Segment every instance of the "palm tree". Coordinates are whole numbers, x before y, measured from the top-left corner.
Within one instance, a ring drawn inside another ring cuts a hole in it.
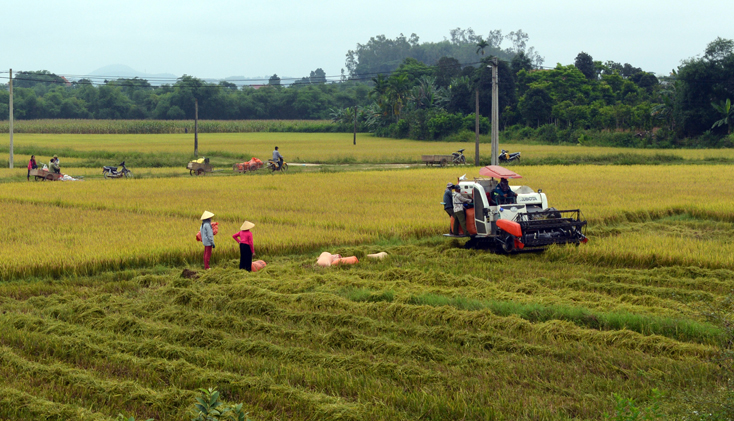
[[[677,73],[674,69],[671,74],[672,83],[669,83],[660,93],[660,98],[662,102],[652,107],[651,112],[651,116],[655,118],[668,119],[669,129],[673,131],[675,124],[676,102],[677,93],[679,89],[679,82],[677,79]]]
[[[481,51],[481,55],[484,56],[484,49],[489,45],[487,41],[485,40],[480,36],[478,38],[476,54],[479,54]]]
[[[728,134],[731,134],[734,123],[734,109],[731,105],[731,100],[727,97],[726,101],[719,105],[712,103],[710,104],[724,117],[713,124],[712,129],[721,126],[725,124],[728,126]]]
[[[389,103],[392,107],[394,117],[395,115],[395,122],[400,120],[402,110],[405,104],[410,87],[410,81],[406,74],[401,74],[397,75],[394,75],[389,78],[386,94]]]

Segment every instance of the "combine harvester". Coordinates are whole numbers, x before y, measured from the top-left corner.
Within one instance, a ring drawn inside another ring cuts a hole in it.
[[[461,194],[473,200],[474,208],[466,211],[467,226],[471,239],[465,244],[465,248],[490,249],[497,252],[511,253],[523,250],[542,250],[551,244],[580,244],[589,241],[584,234],[586,223],[582,218],[580,210],[559,210],[548,207],[547,197],[540,189],[536,192],[526,186],[511,186],[512,191],[518,195],[505,203],[496,203],[491,194],[501,179],[518,179],[523,177],[500,166],[488,166],[481,169],[479,173],[483,178],[460,181]],[[457,233],[451,233],[444,236],[457,237]]]

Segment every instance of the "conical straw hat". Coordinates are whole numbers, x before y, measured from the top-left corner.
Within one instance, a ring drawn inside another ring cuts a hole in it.
[[[209,219],[214,216],[214,214],[208,211],[204,211],[200,219],[203,220]]]
[[[241,229],[241,231],[249,230],[255,226],[256,225],[248,221],[246,221],[242,224]]]

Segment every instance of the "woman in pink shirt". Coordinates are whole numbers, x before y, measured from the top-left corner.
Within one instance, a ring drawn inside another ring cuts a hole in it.
[[[37,169],[37,165],[34,154],[32,155],[29,161],[28,166],[28,173],[27,178],[28,182],[30,178],[30,171],[33,169]]]
[[[241,227],[239,232],[233,235],[233,238],[239,243],[240,253],[240,262],[239,269],[244,269],[251,272],[252,258],[255,253],[254,250],[253,236],[249,229],[254,228],[254,224],[246,220]]]

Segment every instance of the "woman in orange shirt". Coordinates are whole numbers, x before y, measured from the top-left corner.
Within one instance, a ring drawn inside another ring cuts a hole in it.
[[[251,272],[252,258],[255,253],[254,249],[253,236],[250,231],[254,226],[254,224],[246,220],[241,227],[239,232],[233,235],[233,238],[239,243],[240,253],[240,260],[239,269],[244,269]]]

